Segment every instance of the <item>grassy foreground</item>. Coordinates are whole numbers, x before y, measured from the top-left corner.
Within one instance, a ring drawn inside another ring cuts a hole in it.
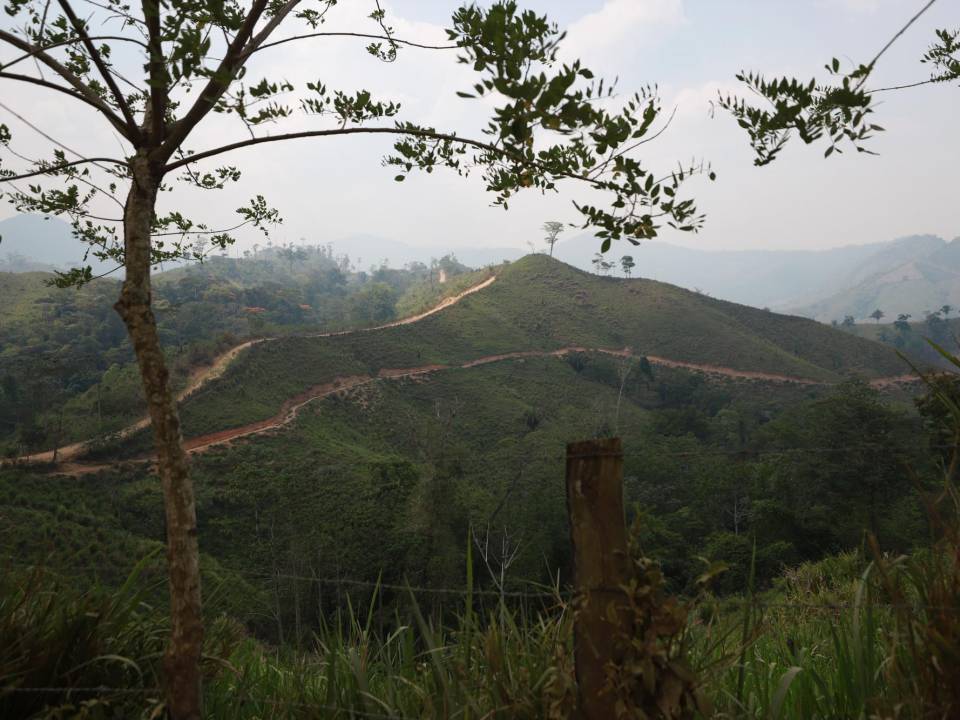
[[[960,572],[957,533],[948,528],[934,547],[909,557],[865,559],[861,553],[849,553],[789,570],[769,593],[718,600],[706,593],[684,605],[664,595],[659,570],[639,560],[640,589],[636,594],[638,631],[622,668],[610,668],[611,687],[626,669],[633,686],[625,697],[623,717],[810,718],[951,718],[960,713]],[[469,574],[463,596],[443,611],[430,612],[413,596],[384,612],[375,598],[363,609],[349,601],[315,635],[311,648],[269,647],[247,637],[240,627],[223,615],[209,618],[205,655],[206,717],[217,718],[569,718],[575,697],[571,636],[576,609],[557,591],[533,610],[507,602],[482,613]],[[150,718],[163,716],[159,666],[167,627],[163,612],[145,601],[155,590],[141,564],[118,590],[95,587],[80,594],[55,576],[38,570],[5,573],[0,598],[0,717]],[[694,701],[686,702],[664,678],[680,667]],[[637,687],[656,700],[641,716]],[[663,623],[664,607],[683,622],[672,628]],[[957,494],[950,491],[951,511],[956,511]]]

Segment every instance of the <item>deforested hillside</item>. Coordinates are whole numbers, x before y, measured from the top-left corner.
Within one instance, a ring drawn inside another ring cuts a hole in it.
[[[730,372],[829,384],[854,376],[869,379],[901,375],[907,370],[891,348],[847,334],[804,318],[786,316],[717,300],[656,281],[596,277],[539,254],[499,268],[494,282],[442,311],[415,322],[374,331],[330,336],[287,337],[250,346],[220,378],[192,396],[182,409],[186,435],[208,433],[272,417],[286,401],[337,380],[439,366],[460,365],[518,353],[543,354],[571,350],[625,351],[660,362],[704,366]]]

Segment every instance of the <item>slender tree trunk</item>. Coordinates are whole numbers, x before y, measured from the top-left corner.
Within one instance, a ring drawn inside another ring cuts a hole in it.
[[[64,410],[61,404],[59,416],[58,426],[55,438],[52,462],[56,465],[62,434],[63,414]]]
[[[170,388],[169,377],[151,307],[150,234],[160,176],[141,151],[132,160],[133,179],[124,210],[124,230],[126,275],[116,309],[126,325],[136,356],[153,428],[165,509],[171,626],[171,635],[164,660],[168,712],[173,720],[198,720],[201,716],[201,684],[199,664],[203,639],[199,559],[195,501],[187,456],[183,447],[177,408]]]

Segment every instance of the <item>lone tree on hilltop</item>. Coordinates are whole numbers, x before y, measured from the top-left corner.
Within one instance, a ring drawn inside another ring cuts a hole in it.
[[[5,6],[8,22],[0,32],[4,61],[0,67],[4,99],[16,85],[36,86],[94,111],[123,147],[117,155],[92,146],[75,150],[49,137],[49,155],[31,160],[18,149],[7,126],[0,124],[0,147],[24,166],[0,166],[8,197],[17,210],[66,216],[91,255],[126,271],[116,307],[133,345],[152,424],[165,506],[172,634],[164,662],[169,714],[176,719],[201,717],[201,691],[198,668],[203,636],[195,499],[177,410],[151,304],[151,268],[165,260],[203,258],[198,239],[208,238],[211,251],[229,246],[241,226],[268,232],[281,216],[260,194],[237,210],[239,219],[227,227],[187,216],[164,191],[179,183],[201,190],[221,190],[240,179],[241,170],[224,156],[261,144],[378,135],[394,143],[383,164],[395,169],[398,182],[415,170],[451,169],[459,174],[480,172],[495,204],[505,208],[515,193],[530,187],[546,194],[566,182],[588,189],[599,204],[575,203],[585,227],[594,228],[604,250],[621,237],[634,243],[656,236],[662,226],[695,231],[703,221],[691,199],[681,199],[681,186],[690,175],[710,170],[695,164],[662,174],[652,172],[636,154],[658,131],[661,106],[653,87],[628,96],[619,108],[611,86],[577,61],[563,65],[556,60],[563,33],[545,18],[505,0],[486,7],[464,6],[453,14],[446,45],[427,45],[398,38],[378,2],[373,0],[370,34],[324,31],[337,0],[142,0],[138,3],[101,0],[78,12],[70,0],[11,0]],[[483,131],[474,136],[402,120],[400,104],[365,91],[332,89],[324,78],[300,86],[263,74],[271,49],[289,42],[315,42],[326,36],[367,39],[366,51],[385,63],[397,62],[406,47],[453,54],[477,73],[476,83],[459,97],[493,99],[494,110]],[[237,135],[215,146],[195,145],[197,132],[214,114],[236,118]],[[86,265],[58,275],[57,284],[66,287],[91,281],[93,269]],[[315,122],[310,128],[283,132],[284,123],[299,114]]]
[[[555,244],[558,242],[558,237],[564,228],[563,223],[556,221],[546,221],[542,227],[543,230],[546,234],[544,241],[549,247],[549,254],[552,258]]]
[[[625,277],[629,278],[631,276],[633,268],[635,267],[635,262],[632,256],[628,255],[624,255],[620,261],[621,267]]]
[[[870,315],[871,318],[875,320],[878,325],[879,322],[885,315],[883,311],[878,308],[877,307]]]

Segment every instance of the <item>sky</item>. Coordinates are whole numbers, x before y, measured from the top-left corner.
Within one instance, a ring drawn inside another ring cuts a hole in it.
[[[695,235],[664,231],[661,240],[706,249],[813,249],[884,241],[911,234],[932,233],[949,239],[960,236],[960,202],[956,172],[960,155],[960,88],[939,84],[885,94],[874,120],[887,129],[869,144],[878,156],[849,153],[823,160],[823,145],[807,147],[795,141],[773,165],[756,169],[746,136],[727,113],[710,111],[717,92],[740,91],[734,75],[742,69],[763,71],[769,75],[824,76],[823,65],[835,56],[846,62],[867,62],[924,3],[918,0],[519,0],[519,5],[546,13],[569,32],[560,56],[580,59],[598,75],[617,78],[622,96],[647,84],[658,84],[666,114],[677,108],[670,127],[638,157],[661,172],[694,158],[710,162],[718,180],[690,182],[687,190],[707,215],[705,228]],[[280,211],[285,223],[274,232],[273,242],[325,242],[366,235],[446,250],[481,246],[522,248],[541,239],[540,227],[546,219],[573,223],[580,219],[571,202],[584,197],[580,188],[565,184],[557,194],[520,193],[506,211],[494,207],[479,178],[463,178],[446,171],[411,176],[400,184],[380,161],[391,145],[383,138],[345,137],[275,143],[234,153],[228,161],[244,171],[240,183],[223,192],[179,190],[163,195],[161,209],[180,209],[216,227],[234,224],[233,210],[258,193]],[[323,38],[283,45],[257,55],[248,76],[287,79],[296,85],[319,80],[332,89],[372,91],[374,97],[401,102],[401,118],[475,136],[493,107],[489,102],[457,98],[476,81],[469,67],[456,62],[455,52],[404,49],[393,64],[380,63],[365,52],[362,40]],[[122,142],[95,113],[43,88],[0,81],[0,120],[14,132],[14,148],[28,156],[49,155],[49,143],[9,112],[16,112],[65,145],[85,154],[121,154]],[[933,39],[934,28],[960,26],[960,0],[940,0],[883,58],[873,81],[875,87],[925,80],[930,71],[918,61]],[[457,3],[439,0],[393,0],[382,4],[399,38],[439,44]],[[372,0],[342,0],[329,14],[325,30],[372,32]],[[187,143],[194,151],[244,138],[246,131],[235,119],[213,115]],[[271,133],[318,128],[318,119],[299,115]],[[237,250],[265,241],[254,233],[240,233]],[[4,167],[17,168],[16,159],[4,154]],[[14,210],[3,203],[0,219]]]

